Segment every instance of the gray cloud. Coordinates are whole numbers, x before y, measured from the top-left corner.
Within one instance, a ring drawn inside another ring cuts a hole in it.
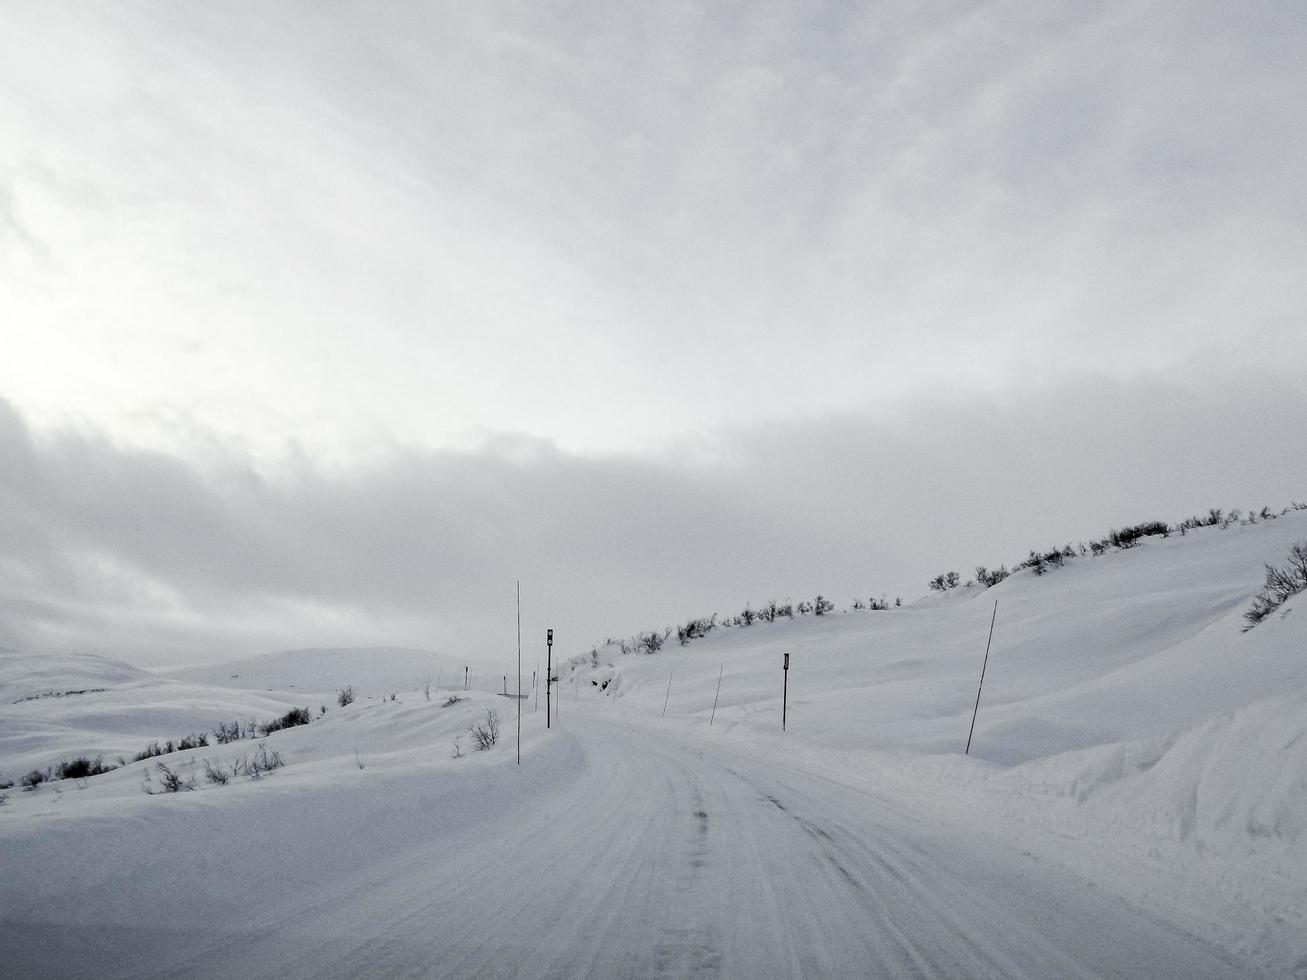
[[[858,595],[917,596],[937,570],[1016,561],[1026,550],[1089,537],[1126,522],[1181,516],[1210,507],[1281,505],[1307,489],[1307,466],[1297,442],[1307,427],[1307,390],[1298,379],[1270,375],[1197,387],[1156,382],[1131,386],[1104,378],[1046,389],[1021,402],[941,399],[933,411],[876,420],[848,415],[718,432],[710,440],[658,458],[576,456],[532,438],[503,438],[475,452],[397,450],[365,466],[329,471],[305,465],[264,476],[238,455],[203,464],[121,447],[91,432],[61,432],[34,438],[11,407],[0,409],[0,514],[5,554],[0,566],[0,643],[41,648],[107,649],[140,659],[217,657],[285,645],[373,642],[420,644],[491,661],[512,650],[512,582],[523,579],[528,636],[551,624],[571,651],[611,636],[777,597],[825,593],[845,605]]]

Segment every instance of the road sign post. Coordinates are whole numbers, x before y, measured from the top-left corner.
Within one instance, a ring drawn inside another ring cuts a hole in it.
[[[547,729],[551,727],[551,699],[552,671],[552,658],[553,628],[547,629],[547,655],[546,678],[546,715]]]

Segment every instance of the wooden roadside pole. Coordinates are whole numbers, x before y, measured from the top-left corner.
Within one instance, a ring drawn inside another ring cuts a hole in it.
[[[969,750],[973,734],[984,680],[996,616],[998,602],[995,600],[994,606],[985,653],[975,705],[973,709],[973,716],[964,755],[969,755]]]
[[[723,664],[719,670],[719,679],[714,700],[714,703],[710,717],[710,727],[712,726],[719,697],[722,679],[722,675],[724,671],[724,666]]]

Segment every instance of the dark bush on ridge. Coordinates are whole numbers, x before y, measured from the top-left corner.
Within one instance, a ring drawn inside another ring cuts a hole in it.
[[[987,588],[993,587],[1007,578],[1010,574],[1006,567],[1001,565],[999,569],[991,571],[984,566],[977,566],[975,570],[976,580]]]
[[[173,741],[168,741],[162,746],[157,742],[153,742],[143,750],[135,754],[132,758],[133,762],[141,761],[171,753],[176,751]]]
[[[84,756],[73,760],[60,763],[55,770],[59,778],[68,779],[84,778],[113,771],[116,767],[103,765],[101,756],[92,761]]]
[[[678,642],[683,646],[687,645],[692,640],[704,637],[716,627],[717,614],[715,612],[710,618],[693,618],[685,625],[677,629]],[[592,663],[597,666],[597,651],[592,651]]]
[[[284,715],[260,727],[264,734],[269,734],[289,728],[309,724],[312,718],[309,708],[293,708]]]
[[[928,583],[928,587],[932,590],[942,592],[955,588],[960,584],[960,575],[954,570],[938,575]]]

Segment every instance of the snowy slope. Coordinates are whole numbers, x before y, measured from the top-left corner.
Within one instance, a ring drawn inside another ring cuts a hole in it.
[[[211,707],[214,717],[270,717],[291,704],[328,705],[325,717],[260,740],[287,763],[272,774],[207,783],[203,763],[229,764],[256,751],[251,741],[198,749],[29,793],[12,790],[0,813],[0,959],[26,976],[638,976],[655,975],[1284,976],[1307,966],[1307,669],[1307,620],[1300,597],[1248,634],[1240,615],[1270,563],[1307,535],[1307,513],[1252,526],[1202,529],[1036,575],[1022,572],[989,591],[962,589],[883,612],[852,612],[724,630],[648,657],[602,648],[563,667],[560,721],[546,731],[542,698],[524,701],[522,767],[512,751],[518,702],[475,689],[447,707],[448,690],[425,693],[424,664],[443,662],[421,651],[296,651],[162,677],[106,665],[9,663],[0,678],[11,692],[106,686],[109,691],[3,705],[0,769],[12,778],[37,751],[21,740],[44,723],[65,748],[88,735],[178,736]],[[972,754],[962,755],[994,600],[999,609]],[[467,729],[498,709],[504,737],[489,753],[471,753]],[[157,796],[159,760],[196,781],[196,791]],[[780,733],[781,653],[790,652],[789,732]],[[361,697],[343,709],[327,696],[348,682]]]
[[[1286,607],[1276,628],[1243,633],[1242,611],[1261,584],[1265,562],[1280,563],[1292,542],[1307,539],[1307,512],[1293,512],[1275,521],[1145,540],[1135,548],[1096,558],[1079,558],[1041,576],[1022,570],[989,591],[975,586],[882,612],[853,612],[716,631],[680,649],[673,636],[660,654],[622,656],[615,646],[601,647],[597,669],[583,656],[570,661],[566,684],[580,684],[582,694],[617,671],[605,695],[631,710],[662,713],[669,673],[674,673],[668,716],[706,720],[712,709],[719,668],[725,669],[715,724],[766,733],[779,725],[782,653],[791,653],[790,708],[795,732],[839,747],[875,747],[934,752],[961,751],[966,742],[994,601],[1000,606],[972,754],[1005,764],[1186,727],[1307,680],[1297,646],[1301,636]]]

